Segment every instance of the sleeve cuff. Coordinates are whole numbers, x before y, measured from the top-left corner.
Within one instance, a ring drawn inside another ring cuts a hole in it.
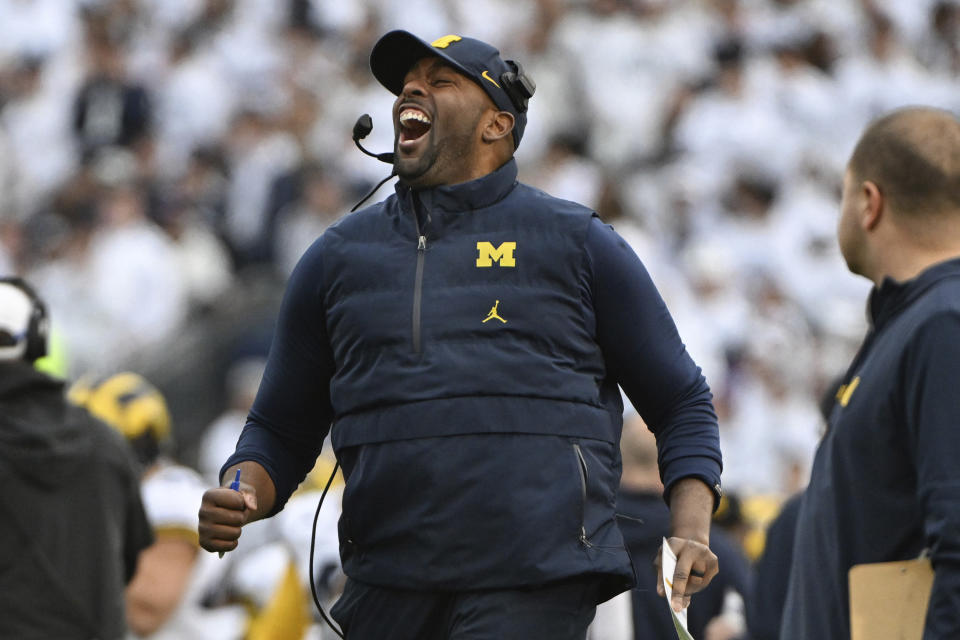
[[[699,464],[695,465],[689,463],[684,465],[684,469],[679,472],[672,469],[670,475],[664,477],[664,488],[663,499],[669,507],[671,491],[678,482],[686,478],[694,478],[703,482],[713,493],[714,498],[713,513],[718,508],[723,495],[719,465],[711,458],[701,458]],[[715,470],[706,468],[713,466]]]

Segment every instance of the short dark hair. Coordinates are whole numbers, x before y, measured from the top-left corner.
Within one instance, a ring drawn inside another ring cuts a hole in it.
[[[960,209],[960,120],[951,112],[930,108],[913,107],[895,111],[872,122],[862,135],[851,156],[849,167],[854,180],[874,182],[895,211],[904,216],[921,216],[936,215]]]

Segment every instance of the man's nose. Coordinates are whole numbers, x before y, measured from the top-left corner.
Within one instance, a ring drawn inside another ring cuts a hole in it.
[[[424,96],[426,93],[426,84],[424,80],[420,78],[411,78],[405,81],[400,96],[402,97],[400,98],[418,96]]]

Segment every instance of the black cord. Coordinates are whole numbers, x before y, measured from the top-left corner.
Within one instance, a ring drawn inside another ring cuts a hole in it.
[[[389,175],[378,183],[375,187],[362,198],[350,211],[351,212],[355,211],[375,193],[385,183],[389,180],[397,175],[395,171]]]
[[[317,592],[314,573],[314,558],[316,535],[317,523],[322,505],[334,478],[339,468],[339,461],[337,461],[319,499],[313,522],[309,558],[309,567],[308,571],[310,579],[310,586],[314,602],[322,618],[326,623],[340,638],[344,638],[343,633],[335,627],[333,623],[329,618],[320,602]]]

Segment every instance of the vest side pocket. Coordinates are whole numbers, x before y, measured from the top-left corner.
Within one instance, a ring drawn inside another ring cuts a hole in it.
[[[575,442],[572,446],[576,460],[576,464],[579,475],[581,495],[580,496],[580,526],[578,534],[578,538],[581,544],[587,547],[592,546],[587,537],[586,530],[587,487],[587,480],[589,475],[589,471],[580,444]]]

